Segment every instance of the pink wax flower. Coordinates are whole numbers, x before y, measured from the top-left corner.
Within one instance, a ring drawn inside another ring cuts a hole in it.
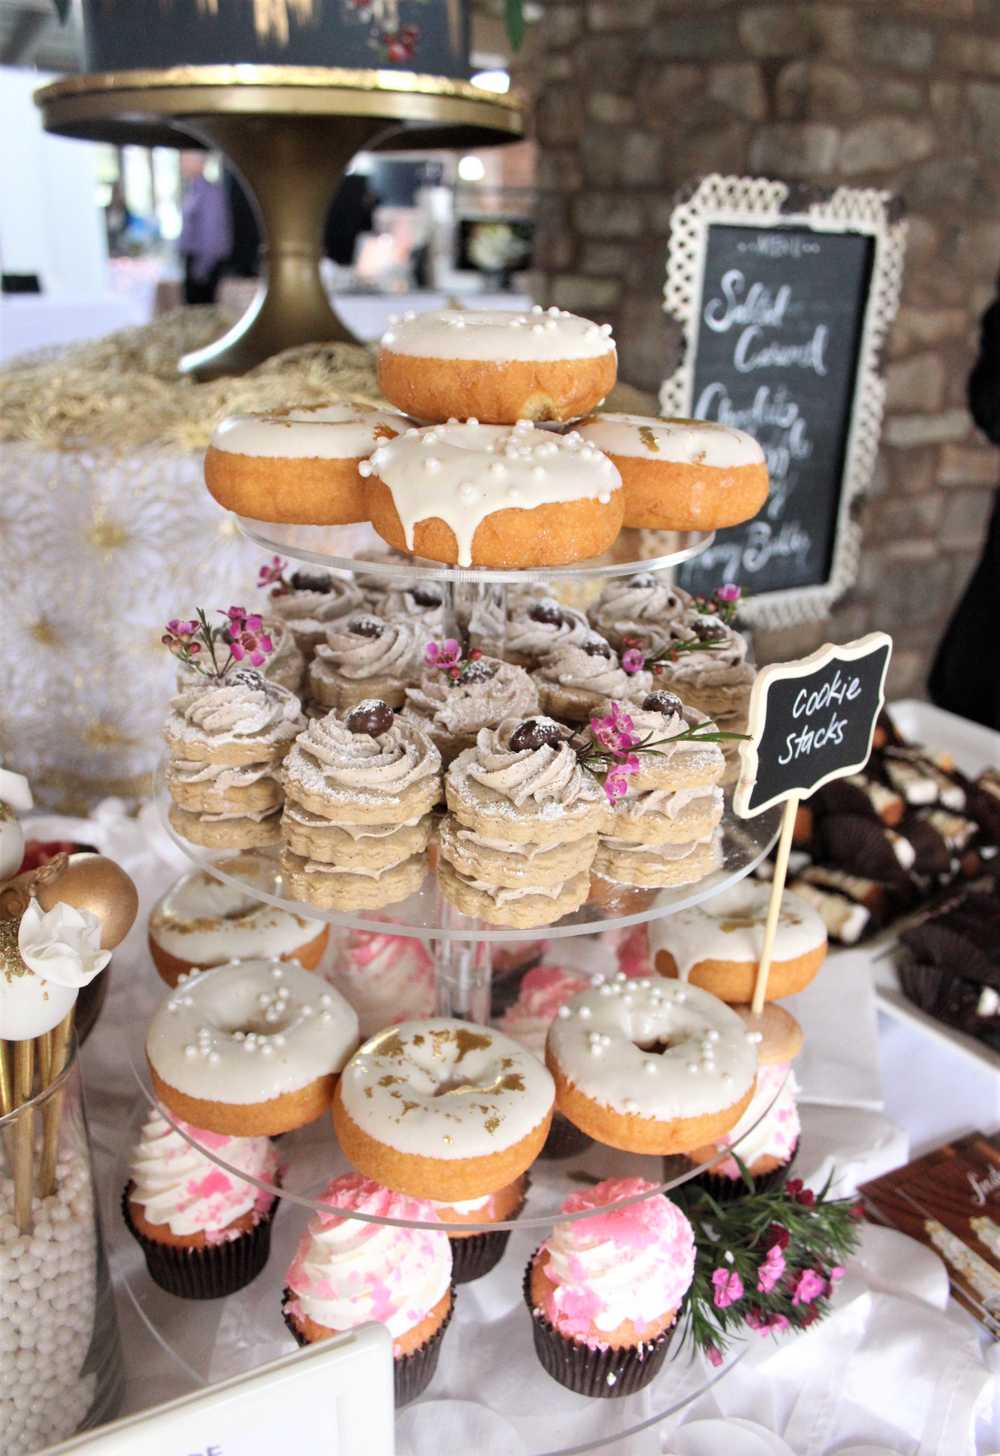
[[[622,669],[628,674],[635,674],[643,670],[645,662],[644,654],[638,648],[628,648],[623,654],[621,660]]]
[[[248,614],[242,607],[230,607],[227,614],[229,621],[224,636],[233,659],[239,662],[248,657],[254,668],[262,666],[273,649],[273,643],[269,634],[264,631],[262,618],[256,614]]]
[[[425,648],[424,661],[429,666],[447,670],[457,667],[461,659],[461,644],[455,639],[449,638],[440,643],[430,641]]]
[[[826,1289],[826,1281],[816,1270],[806,1269],[801,1272],[793,1287],[793,1305],[809,1304],[824,1293]]]
[[[288,591],[284,578],[284,573],[287,566],[287,562],[275,554],[270,562],[260,567],[258,574],[257,587],[262,588],[272,585],[284,591]]]
[[[715,594],[717,599],[722,602],[730,603],[734,603],[739,601],[742,595],[741,589],[738,585],[731,583],[721,585],[717,588]]]
[[[717,1308],[725,1308],[737,1302],[743,1296],[744,1288],[741,1278],[736,1271],[720,1267],[713,1272],[711,1281],[714,1289],[713,1302]]]
[[[770,1293],[779,1282],[785,1270],[785,1259],[781,1247],[775,1243],[768,1251],[758,1271],[758,1277],[756,1287],[757,1291],[763,1293]]]

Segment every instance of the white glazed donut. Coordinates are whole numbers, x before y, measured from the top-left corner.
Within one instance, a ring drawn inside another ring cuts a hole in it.
[[[367,507],[373,526],[390,545],[434,560],[499,568],[556,565],[599,553],[616,539],[624,505],[619,474],[608,459],[574,432],[562,436],[522,421],[512,427],[482,424],[471,420],[410,431],[378,447],[360,470],[368,479]]]
[[[365,1043],[346,1066],[334,1099],[333,1120],[343,1151],[362,1173],[400,1192],[454,1202],[487,1195],[513,1182],[534,1161],[546,1139],[553,1111],[553,1080],[538,1059],[509,1037],[482,1026],[443,1017],[390,1026]]]
[[[152,1019],[147,1035],[146,1053],[156,1094],[174,1114],[202,1129],[238,1136],[281,1133],[316,1119],[329,1105],[336,1077],[358,1042],[358,1017],[346,1001],[324,981],[292,963],[255,958],[189,976],[167,996]]]
[[[664,977],[674,977],[706,990],[732,1004],[748,1004],[752,1001],[772,887],[748,878],[704,903],[656,921],[650,928],[649,943],[655,969]],[[767,1000],[776,1000],[802,991],[815,977],[827,953],[826,926],[817,911],[795,893],[787,890],[782,897],[766,992]]]
[[[552,306],[547,311],[536,305],[529,311],[447,309],[408,314],[391,322],[379,345],[378,382],[385,397],[415,418],[432,421],[458,416],[503,424],[520,419],[566,420],[583,415],[602,401],[616,381],[617,357],[610,324],[600,325]]]
[[[394,413],[337,401],[326,404],[305,405],[272,412],[227,417],[216,427],[205,461],[205,478],[209,491],[220,504],[243,515],[270,521],[321,524],[351,523],[364,519],[363,496],[356,466],[381,440],[390,439],[409,423]]]
[[[757,1065],[757,1032],[748,1032],[739,1017],[717,998],[693,987],[648,978],[629,980],[620,972],[615,979],[574,997],[559,1010],[547,1036],[546,1061],[555,1080],[558,1109],[575,1125],[602,1143],[628,1151],[663,1154],[681,1152],[710,1143],[734,1125],[753,1096]]]
[[[154,905],[148,921],[149,952],[162,979],[173,987],[182,975],[240,959],[261,957],[296,961],[307,969],[316,967],[328,939],[327,926],[263,902],[248,889],[219,880],[206,870],[196,870],[182,876]],[[249,855],[226,861],[226,869],[255,885],[268,889],[274,876],[267,863]]]

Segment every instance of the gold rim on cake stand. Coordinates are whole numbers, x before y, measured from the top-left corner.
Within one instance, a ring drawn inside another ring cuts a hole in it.
[[[324,227],[330,202],[352,158],[362,149],[468,148],[519,140],[523,134],[522,109],[516,96],[499,96],[458,80],[406,72],[317,67],[240,65],[96,73],[67,78],[40,89],[35,96],[47,131],[74,138],[123,145],[203,146],[220,150],[242,180],[255,205],[262,232],[262,278],[257,294],[244,315],[224,337],[181,360],[180,369],[205,378],[241,373],[282,350],[305,343],[352,338],[330,306],[319,272]]]

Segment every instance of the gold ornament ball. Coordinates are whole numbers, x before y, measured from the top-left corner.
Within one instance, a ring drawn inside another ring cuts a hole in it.
[[[124,939],[135,920],[138,908],[138,896],[134,883],[118,864],[102,855],[87,853],[72,854],[63,873],[47,883],[39,884],[35,893],[43,910],[50,910],[56,903],[67,903],[80,910],[88,910],[97,915],[102,924],[101,946],[106,949],[113,949]]]

